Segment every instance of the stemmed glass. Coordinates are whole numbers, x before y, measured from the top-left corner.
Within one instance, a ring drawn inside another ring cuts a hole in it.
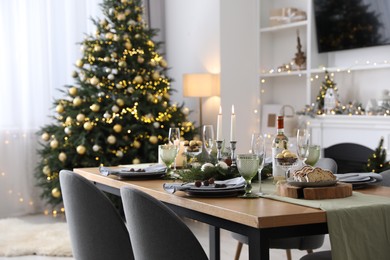
[[[303,165],[305,165],[305,162],[308,157],[309,153],[310,134],[308,130],[306,129],[298,129],[297,134],[297,154],[300,160],[302,161]]]
[[[265,156],[266,156],[265,147],[265,140],[263,136],[259,133],[254,133],[252,134],[251,143],[251,148],[252,154],[254,154],[258,156],[259,158],[258,177],[259,181],[259,194],[262,194],[261,181],[261,172],[264,166]]]
[[[169,145],[170,144],[177,146],[177,150],[179,151],[180,145],[180,129],[178,128],[169,128],[169,135],[168,137],[169,141]],[[174,162],[174,170],[176,170],[176,159]]]
[[[176,145],[170,144],[165,144],[163,145],[159,145],[159,154],[162,161],[163,161],[167,168],[166,172],[167,176],[174,177],[174,176],[173,172],[171,168],[176,158],[178,152],[178,148]]]
[[[209,156],[210,158],[212,150],[212,149],[214,145],[214,133],[213,126],[211,125],[204,125],[203,128],[203,141],[205,149]]]
[[[245,194],[239,197],[246,198],[257,198],[260,196],[257,194],[252,193],[252,187],[251,183],[252,179],[256,174],[259,168],[259,157],[255,154],[238,154],[237,157],[237,167],[240,174],[245,180],[246,183],[245,188]]]
[[[201,141],[197,141],[193,140],[194,141],[190,141],[188,146],[185,147],[186,153],[191,156],[190,163],[191,165],[197,161],[196,158],[196,156],[202,153],[202,143]]]
[[[306,164],[313,166],[318,162],[320,155],[320,146],[318,145],[309,145],[309,150],[307,159],[306,162],[305,160]]]

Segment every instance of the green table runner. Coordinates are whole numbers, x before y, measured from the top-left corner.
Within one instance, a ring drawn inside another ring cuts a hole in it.
[[[386,197],[372,195],[368,195],[357,192],[353,192],[352,197],[334,199],[318,200],[312,200],[296,199],[275,195],[276,186],[269,181],[262,183],[262,191],[266,193],[263,197],[305,206],[322,209],[326,211],[329,234],[332,250],[332,260],[390,260],[390,198]]]

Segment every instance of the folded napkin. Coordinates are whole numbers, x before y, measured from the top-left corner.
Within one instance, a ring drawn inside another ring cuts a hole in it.
[[[166,170],[166,166],[162,164],[155,164],[145,167],[137,167],[137,165],[134,165],[134,167],[118,168],[114,168],[102,167],[104,166],[99,167],[99,170],[102,175],[107,176],[111,174],[112,175],[114,175],[122,173],[133,173],[137,172],[138,169],[143,169],[145,173],[158,173],[163,172]]]
[[[355,182],[371,180],[369,179],[372,178],[376,179],[376,182],[380,182],[383,179],[381,175],[377,173],[367,172],[365,173],[351,173],[339,174],[335,174],[339,181],[344,182]]]
[[[176,192],[177,191],[185,191],[187,190],[196,188],[194,182],[190,183],[164,183],[163,186],[164,190],[172,194]],[[245,180],[241,177],[237,177],[231,179],[220,181],[215,181],[216,184],[224,184],[227,186],[225,187],[234,188],[239,188],[244,186],[245,184]]]

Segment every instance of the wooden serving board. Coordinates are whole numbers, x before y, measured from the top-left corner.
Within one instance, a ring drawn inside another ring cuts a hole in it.
[[[352,196],[352,184],[346,183],[337,183],[333,186],[323,187],[298,187],[285,183],[278,185],[278,191],[280,196],[295,198],[299,198],[311,200],[332,199],[338,198],[342,198]]]

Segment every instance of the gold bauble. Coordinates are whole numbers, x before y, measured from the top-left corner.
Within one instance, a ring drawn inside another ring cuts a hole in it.
[[[143,63],[144,62],[144,58],[142,56],[138,56],[137,61],[139,63]]]
[[[118,13],[117,18],[118,21],[122,21],[126,19],[126,17],[125,13]]]
[[[120,40],[120,36],[116,34],[115,34],[113,38],[114,41],[119,41]]]
[[[152,77],[154,80],[158,80],[160,77],[160,75],[158,71],[154,71],[156,72],[153,72]]]
[[[135,39],[140,39],[141,37],[141,35],[139,34],[135,34],[134,38],[135,36]]]
[[[113,130],[117,133],[121,132],[122,130],[122,126],[120,124],[116,124],[115,126],[114,124]]]
[[[46,132],[45,132],[41,135],[41,139],[44,141],[48,141],[50,139],[50,135]]]
[[[50,167],[47,165],[45,165],[42,170],[42,171],[45,175],[49,175],[51,172]]]
[[[90,122],[85,122],[83,126],[85,130],[89,131],[92,130],[93,126],[94,125]]]
[[[117,54],[118,53],[114,52],[113,53],[112,52],[110,56],[115,59],[116,57],[117,59]]]
[[[58,147],[59,144],[57,140],[55,139],[50,142],[50,147],[54,149]]]
[[[78,90],[77,89],[76,87],[71,87],[71,89],[70,87],[68,91],[70,95],[75,96],[76,95]]]
[[[157,136],[150,136],[149,141],[151,144],[157,144],[158,140]]]
[[[105,38],[109,40],[111,40],[113,38],[113,34],[110,32],[109,32],[105,34]]]
[[[78,72],[77,71],[73,71],[72,73],[72,77],[75,78],[78,76]]]
[[[125,104],[124,100],[119,98],[119,99],[116,100],[117,105],[119,105],[121,107]]]
[[[66,154],[63,152],[62,152],[58,155],[58,159],[62,162],[65,162],[67,158]]]
[[[132,48],[132,45],[130,41],[127,41],[125,44],[125,48],[129,50]]]
[[[161,66],[164,68],[166,68],[168,65],[166,61],[167,60],[161,59],[159,63],[160,63],[160,67]]]
[[[70,135],[72,133],[71,128],[70,126],[66,127],[64,129],[65,134]]]
[[[95,76],[91,78],[90,81],[91,84],[96,86],[97,85],[99,84],[99,79]]]
[[[136,159],[133,159],[132,164],[140,164],[140,160],[138,158],[134,158]]]
[[[106,19],[103,19],[99,22],[101,26],[106,26],[108,23]]]
[[[82,60],[77,60],[76,62],[76,66],[81,68],[83,65],[84,64]]]
[[[154,42],[152,40],[148,40],[147,43],[148,46],[153,47],[154,47]]]
[[[65,112],[64,111],[64,108],[62,104],[58,104],[56,107],[56,112],[61,113]]]
[[[76,117],[76,120],[79,122],[83,122],[85,119],[85,115],[80,113],[80,115],[79,113]]]
[[[69,125],[73,122],[73,119],[69,116],[68,116],[65,121],[66,124]]]
[[[85,154],[86,150],[86,147],[82,145],[80,145],[76,147],[76,149],[77,153],[81,155]]]
[[[109,57],[104,57],[104,61],[106,62],[110,62],[111,58]]]
[[[99,145],[95,144],[95,146],[94,144],[92,148],[94,152],[98,152],[99,151],[101,147]]]
[[[123,157],[123,152],[119,150],[119,151],[116,152],[116,156],[119,157]]]
[[[110,144],[115,144],[116,142],[116,137],[112,135],[111,135],[107,137],[107,142]]]
[[[53,188],[51,192],[52,196],[55,198],[59,198],[61,195],[61,193],[59,189],[57,188]]]
[[[151,66],[155,67],[157,64],[158,63],[154,60],[152,60],[149,62]]]
[[[92,104],[90,107],[91,111],[96,112],[98,112],[100,109],[100,105],[96,104]]]
[[[101,49],[102,49],[100,45],[95,45],[94,47],[94,51],[97,52],[101,51]]]
[[[139,84],[141,84],[143,82],[143,78],[139,75],[137,75],[134,79],[134,83]]]
[[[121,67],[126,67],[127,65],[128,64],[124,61],[122,60],[118,62],[118,66]]]
[[[121,0],[121,4],[122,2],[123,4],[127,3],[127,0]]]
[[[130,94],[134,93],[135,89],[132,87],[128,87],[127,90]]]
[[[141,143],[137,140],[134,140],[133,145],[133,147],[137,149],[141,147]]]
[[[73,101],[73,105],[76,106],[80,106],[82,103],[82,99],[78,96],[74,98]]]
[[[115,106],[112,106],[111,110],[115,113],[118,113],[120,109],[119,108],[117,105],[113,105]]]

